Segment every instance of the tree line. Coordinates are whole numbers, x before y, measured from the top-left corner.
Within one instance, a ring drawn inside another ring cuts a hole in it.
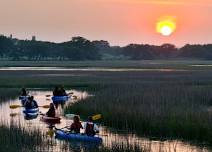
[[[95,41],[91,41],[85,38],[81,37],[74,37],[69,41],[61,43],[57,43],[40,41],[36,41],[35,39],[29,40],[23,40],[15,39],[1,35],[0,38],[0,58],[6,60],[69,60],[73,61],[84,60],[142,60],[165,59],[173,59],[177,58],[179,59],[184,58],[201,59],[205,59],[209,60],[212,59],[212,44],[202,45],[192,45],[188,44],[178,49],[174,44],[164,44],[160,46],[155,45],[143,44],[130,44],[126,46],[122,47],[118,46],[111,46],[108,42],[103,40]]]

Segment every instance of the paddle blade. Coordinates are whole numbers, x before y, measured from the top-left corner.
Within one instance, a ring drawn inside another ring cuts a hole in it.
[[[69,95],[73,95],[75,93],[71,92],[69,93],[67,94]]]
[[[41,106],[39,107],[46,108],[50,108],[50,106],[48,105],[43,105],[45,106]]]
[[[14,117],[18,115],[18,113],[10,113],[10,117]]]
[[[46,97],[50,97],[52,95],[46,95]]]
[[[10,109],[15,109],[23,106],[17,105],[10,105],[10,107],[9,105]]]
[[[47,131],[46,135],[52,137],[53,137],[55,131],[53,129],[49,129],[51,130]]]
[[[95,120],[93,121],[98,120],[102,118],[102,115],[101,114],[97,114],[97,115],[92,116],[92,120]]]

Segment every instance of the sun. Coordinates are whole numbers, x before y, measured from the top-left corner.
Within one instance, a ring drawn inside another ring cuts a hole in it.
[[[167,17],[163,18],[159,19],[159,20],[156,25],[156,31],[164,36],[169,36],[173,34],[174,31],[175,33],[176,27],[176,23],[173,17]]]

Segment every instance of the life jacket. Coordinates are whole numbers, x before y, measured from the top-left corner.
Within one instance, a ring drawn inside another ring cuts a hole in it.
[[[94,124],[89,122],[87,122],[85,130],[86,135],[90,136],[94,136],[95,134],[94,128]]]
[[[38,108],[38,105],[36,101],[34,100],[33,99],[32,104],[33,108]]]
[[[55,117],[56,113],[55,114],[55,109],[54,108],[50,108],[48,112],[45,114],[49,117]]]
[[[80,128],[82,128],[82,124],[79,122],[77,123],[73,123],[71,126],[71,130],[72,130],[76,133],[80,133]]]
[[[30,101],[26,101],[24,106],[26,107],[24,108],[31,109],[32,107],[32,103],[31,105]]]
[[[21,94],[21,96],[27,96],[27,92],[25,91],[24,90]]]

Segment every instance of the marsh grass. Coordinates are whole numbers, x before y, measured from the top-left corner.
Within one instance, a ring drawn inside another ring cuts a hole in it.
[[[54,86],[63,84],[67,89],[74,88],[88,91],[95,96],[75,104],[71,107],[68,107],[65,112],[68,113],[75,113],[86,117],[98,113],[103,114],[102,124],[104,125],[129,132],[135,133],[142,136],[147,136],[161,138],[165,138],[200,141],[212,144],[212,118],[211,120],[212,111],[209,111],[212,105],[212,80],[211,78],[212,72],[209,67],[200,71],[196,69],[189,71],[168,71],[155,72],[151,71],[145,72],[128,71],[124,72],[68,71],[1,71],[0,80],[0,88],[4,89],[5,88],[20,88],[24,86],[28,88],[54,88]],[[129,65],[138,67],[145,66],[137,61],[135,66],[133,62]],[[170,65],[164,63],[157,65],[160,67],[170,67]],[[176,68],[185,67],[184,63],[176,66]],[[7,96],[11,96],[10,91],[9,90]],[[120,61],[115,66],[121,65]],[[103,67],[106,65],[98,65]],[[146,66],[151,68],[151,65]],[[127,64],[124,62],[123,66]],[[193,62],[188,64],[194,64]],[[66,65],[70,67],[72,65]]]
[[[37,147],[41,145],[42,143],[42,136],[38,130],[32,131],[27,131],[23,128],[14,126],[9,127],[9,128],[3,125],[1,125],[0,128],[0,151],[3,152],[15,152],[32,151],[36,151]]]
[[[12,99],[16,98],[19,94],[19,89],[15,88],[10,89],[12,88],[0,88],[0,103],[6,101],[10,99]]]
[[[191,141],[206,142],[212,145],[212,112],[207,110],[211,106],[212,92],[212,85],[210,76],[211,72],[198,73],[197,72],[181,73],[174,72],[172,73],[155,73],[154,77],[151,73],[136,73],[136,75],[131,75],[132,73],[119,74],[109,77],[111,81],[104,85],[104,88],[96,92],[94,97],[81,101],[66,109],[65,113],[74,113],[86,116],[101,113],[103,116],[103,124],[117,129],[124,130],[143,136],[152,136],[160,139],[167,138],[172,139],[193,140]]]
[[[175,60],[171,59],[173,60],[141,60],[137,61],[133,60],[127,60],[123,61],[119,60],[107,61],[4,61],[0,60],[0,67],[59,67],[80,68],[88,68],[92,67],[103,68],[107,67],[108,68],[147,68],[151,69],[162,68],[185,69],[189,69],[193,70],[197,69],[202,70],[203,68],[206,69],[211,69],[211,67],[210,66],[202,67],[194,66],[190,66],[195,64],[202,65],[211,65],[212,61],[208,60]]]
[[[113,146],[109,148],[103,147],[100,148],[95,150],[92,150],[92,152],[148,152],[152,151],[150,149],[140,148],[140,146],[138,145],[130,146],[132,145],[111,145]]]

